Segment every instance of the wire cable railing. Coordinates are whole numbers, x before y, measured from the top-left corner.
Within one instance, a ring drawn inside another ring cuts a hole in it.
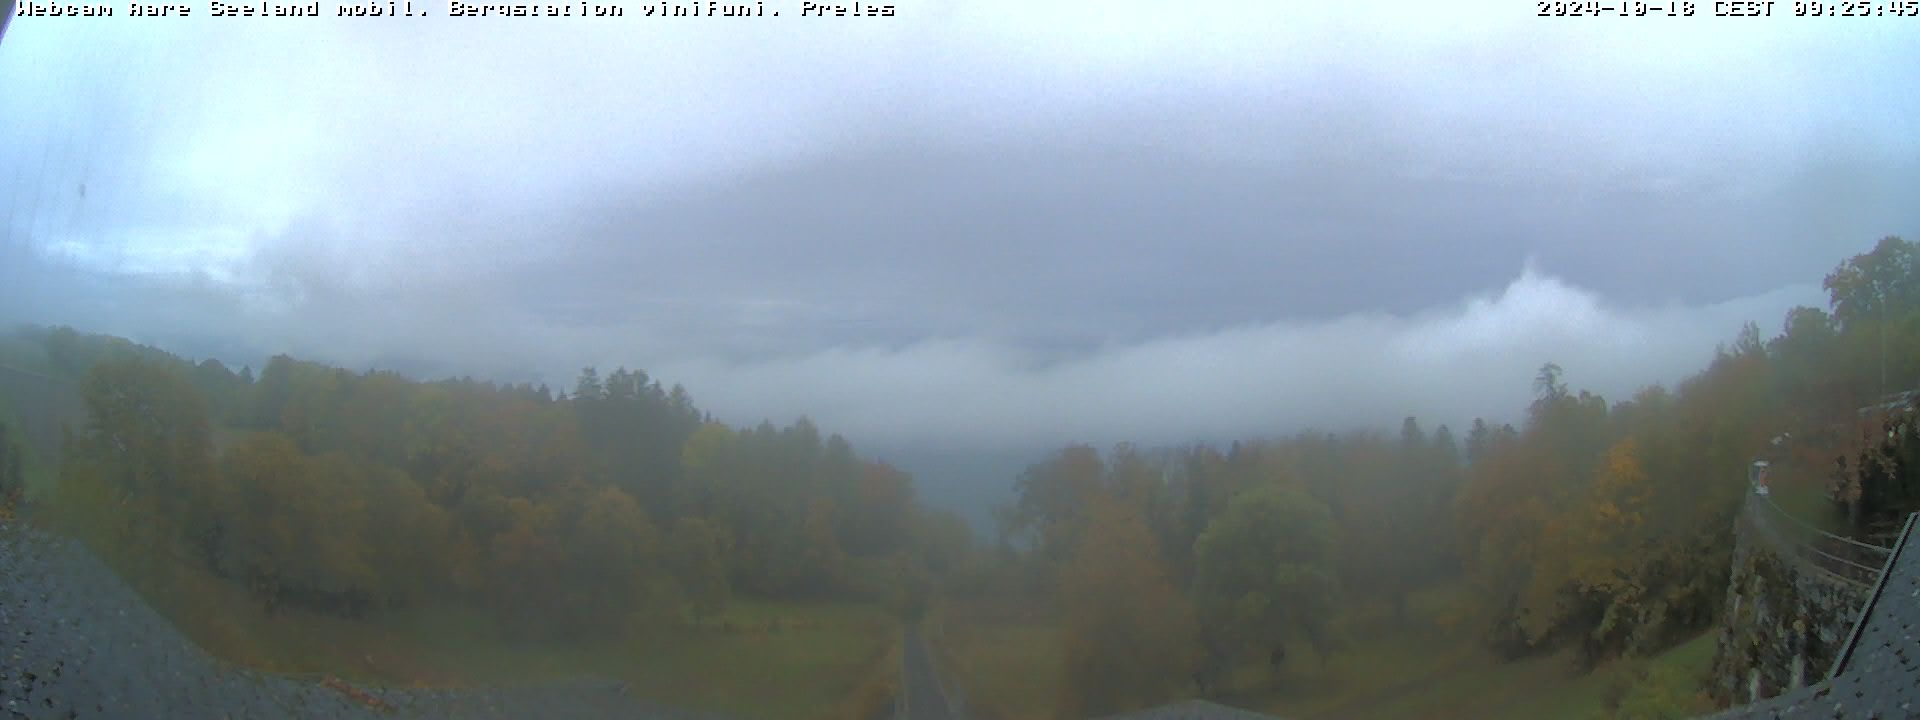
[[[1879,580],[1892,549],[1845,537],[1820,529],[1793,515],[1777,505],[1756,486],[1748,494],[1746,513],[1751,523],[1779,554],[1793,559],[1825,576],[1862,590],[1870,590]]]
[[[1896,542],[1888,556],[1882,572],[1880,581],[1874,585],[1853,627],[1839,652],[1829,673],[1829,677],[1836,676],[1845,671],[1876,604],[1878,603],[1885,589],[1888,574],[1901,557],[1902,549],[1907,547],[1916,525],[1920,520],[1920,511],[1908,515]]]

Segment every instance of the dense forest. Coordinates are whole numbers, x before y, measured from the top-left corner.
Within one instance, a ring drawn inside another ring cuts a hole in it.
[[[85,406],[85,424],[68,428],[48,515],[116,558],[169,558],[201,567],[248,590],[268,613],[290,606],[352,619],[421,604],[480,607],[513,636],[550,639],[631,636],[720,613],[736,593],[765,598],[858,598],[908,610],[924,601],[926,575],[957,561],[972,542],[958,517],[919,506],[910,476],[884,463],[860,458],[844,437],[823,434],[808,420],[735,429],[706,417],[681,387],[666,388],[642,371],[585,369],[570,392],[461,379],[423,384],[386,372],[354,372],[282,356],[236,373],[216,360],[193,363],[153,348],[67,329],[27,328],[8,341],[10,356],[41,360],[49,381],[74,377]],[[0,487],[18,489],[23,443],[0,442]]]
[[[1410,595],[1444,583],[1464,589],[1449,618],[1503,659],[1568,651],[1588,666],[1659,651],[1710,626],[1721,604],[1747,464],[1789,435],[1797,461],[1823,475],[1835,515],[1859,533],[1920,506],[1910,448],[1861,423],[1856,409],[1920,380],[1920,247],[1889,237],[1826,276],[1829,308],[1796,307],[1771,339],[1749,323],[1701,371],[1670,388],[1653,384],[1614,401],[1573,387],[1579,358],[1542,364],[1518,424],[1475,421],[1462,430],[1405,417],[1397,430],[1307,431],[1216,446],[1061,448],[1020,476],[991,541],[978,543],[957,515],[920,506],[910,477],[801,418],[786,426],[729,427],[698,410],[687,391],[634,370],[582,371],[571,391],[461,379],[433,382],[274,357],[258,372],[185,359],[123,340],[62,329],[24,328],[0,345],[4,362],[75,386],[85,417],[64,430],[56,481],[33,504],[124,566],[160,559],[193,566],[243,589],[263,609],[365,619],[411,607],[471,607],[512,637],[560,641],[648,635],[718,615],[738,598],[859,600],[916,619],[929,604],[1022,597],[1052,607],[1062,641],[1058,713],[1077,718],[1211,693],[1233,673],[1260,665],[1281,683],[1287,656],[1336,657],[1347,645],[1336,619],[1359,602],[1383,602],[1404,623]],[[0,424],[0,493],[18,505],[32,445],[21,430]]]
[[[1771,340],[1750,323],[1718,350],[1709,366],[1671,389],[1654,384],[1616,401],[1569,387],[1574,374],[1549,361],[1532,380],[1535,397],[1518,426],[1474,421],[1464,433],[1406,418],[1398,431],[1303,432],[1286,437],[1148,452],[1124,445],[1104,454],[1088,446],[1066,447],[1026,472],[1000,518],[996,573],[964,591],[1041,597],[1058,606],[1064,646],[1060,713],[1077,717],[1149,705],[1208,689],[1231,670],[1255,663],[1279,668],[1286,654],[1308,650],[1324,658],[1340,652],[1343,642],[1331,624],[1343,607],[1383,600],[1403,619],[1408,594],[1439,583],[1463,584],[1465,601],[1452,611],[1487,647],[1507,659],[1569,649],[1585,666],[1658,651],[1709,626],[1724,597],[1734,523],[1750,463],[1786,435],[1808,467],[1817,467],[1857,531],[1920,507],[1920,496],[1901,479],[1911,451],[1868,452],[1874,428],[1860,428],[1855,410],[1920,377],[1920,284],[1914,243],[1887,237],[1871,252],[1849,259],[1825,278],[1831,309],[1795,307]]]

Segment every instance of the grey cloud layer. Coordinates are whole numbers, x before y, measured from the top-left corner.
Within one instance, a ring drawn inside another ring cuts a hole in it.
[[[581,364],[647,366],[738,421],[811,413],[830,426],[907,443],[939,438],[989,444],[1038,435],[1179,439],[1426,414],[1462,419],[1520,405],[1533,366],[1558,359],[1576,381],[1618,394],[1692,369],[1749,318],[1771,329],[1791,303],[1819,304],[1819,274],[1886,233],[1920,234],[1920,209],[1905,200],[1920,177],[1920,96],[1910,93],[1920,41],[1904,24],[1695,21],[1604,25],[1556,22],[1478,8],[1369,5],[1314,11],[1268,3],[1216,4],[1212,13],[1168,12],[1166,3],[905,2],[896,21],[571,22],[450,19],[70,23],[25,18],[0,47],[1,182],[10,182],[0,315],[189,342],[188,351],[252,357],[285,350],[343,363],[563,382]]]
[[[1648,383],[1671,383],[1705,366],[1714,348],[1749,318],[1780,318],[1791,305],[1820,303],[1819,288],[1803,285],[1702,307],[1617,308],[1559,280],[1528,271],[1498,294],[1410,317],[1366,313],[1325,322],[1260,324],[1117,345],[1036,366],[1017,348],[973,339],[928,341],[897,349],[857,347],[744,364],[668,363],[662,372],[692,381],[708,404],[732,416],[811,414],[826,424],[887,444],[912,444],[935,440],[978,446],[1077,441],[1166,443],[1285,433],[1304,427],[1388,426],[1406,414],[1458,426],[1476,416],[1511,421],[1526,403],[1534,370],[1545,361],[1564,364],[1570,382],[1620,400]]]

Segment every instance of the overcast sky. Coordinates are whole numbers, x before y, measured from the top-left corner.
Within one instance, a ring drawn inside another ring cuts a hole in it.
[[[1823,303],[1821,275],[1886,234],[1920,235],[1920,18],[1536,18],[1533,3],[898,2],[894,18],[799,18],[799,2],[767,1],[778,19],[668,18],[579,19],[446,18],[443,2],[415,1],[431,18],[214,19],[194,0],[191,19],[17,18],[0,45],[1,320],[64,323],[244,363],[279,351],[347,365],[567,384],[581,365],[644,367],[733,423],[807,415],[863,445],[999,447],[1080,440],[1165,442],[1428,419],[1513,418],[1541,362],[1561,363],[1571,384],[1617,396],[1697,370],[1748,319],[1775,333],[1787,307]]]

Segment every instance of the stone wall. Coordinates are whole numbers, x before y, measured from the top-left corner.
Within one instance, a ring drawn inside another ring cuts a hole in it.
[[[1714,669],[1716,699],[1724,704],[1743,704],[1772,697],[1825,680],[1870,594],[1869,587],[1839,578],[1811,564],[1769,528],[1751,500],[1737,523],[1730,582]]]

